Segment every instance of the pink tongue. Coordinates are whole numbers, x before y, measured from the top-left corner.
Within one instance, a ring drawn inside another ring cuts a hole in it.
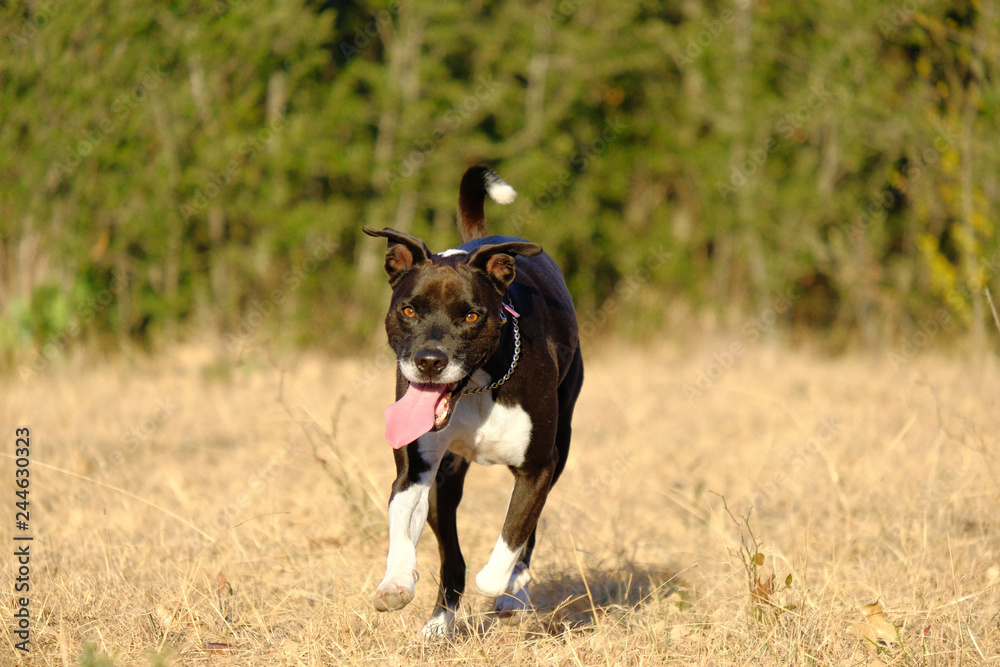
[[[436,405],[447,390],[447,385],[424,384],[410,383],[408,390],[404,396],[385,410],[386,424],[385,433],[387,441],[395,450],[409,444],[430,430],[434,426]]]

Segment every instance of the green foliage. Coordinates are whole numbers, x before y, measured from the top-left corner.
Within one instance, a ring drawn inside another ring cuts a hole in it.
[[[1000,91],[997,87],[999,21],[978,4],[915,0],[865,5],[718,2],[660,5],[631,0],[612,5],[590,2],[491,3],[433,2],[282,3],[271,0],[219,0],[174,4],[85,0],[81,3],[30,1],[10,4],[0,24],[0,175],[0,344],[6,350],[60,340],[167,340],[213,328],[224,332],[235,347],[270,337],[301,344],[360,342],[377,330],[386,289],[379,269],[383,246],[358,233],[362,223],[419,233],[434,250],[457,243],[453,213],[463,168],[479,160],[495,164],[521,195],[510,208],[489,207],[491,229],[539,240],[563,267],[582,316],[595,335],[654,330],[672,301],[713,310],[733,327],[783,291],[798,294],[786,325],[833,328],[872,343],[886,340],[945,303],[973,331],[987,320],[980,293],[1000,272],[996,224]]]
[[[115,667],[115,663],[114,659],[101,651],[92,643],[88,642],[84,646],[82,651],[77,660],[78,667]]]

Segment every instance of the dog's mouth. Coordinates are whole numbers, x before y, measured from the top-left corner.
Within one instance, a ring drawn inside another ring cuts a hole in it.
[[[450,421],[457,400],[468,383],[470,376],[466,375],[462,380],[444,385],[445,388],[435,406],[434,413],[434,423],[432,431],[437,431],[443,429]]]
[[[453,414],[457,400],[468,383],[469,375],[458,381],[445,384],[423,383],[411,382],[404,396],[386,409],[386,437],[393,448],[398,449],[409,444],[425,433],[440,430],[447,426]]]

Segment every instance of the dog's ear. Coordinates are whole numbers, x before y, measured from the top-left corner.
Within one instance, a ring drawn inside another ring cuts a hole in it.
[[[399,280],[415,265],[428,260],[431,254],[424,242],[419,238],[388,228],[379,231],[364,225],[361,229],[368,235],[374,237],[385,237],[388,241],[384,264],[384,268],[389,278],[389,284],[394,287]]]
[[[538,244],[526,242],[507,242],[503,243],[479,247],[468,260],[468,266],[484,271],[493,282],[498,292],[503,294],[515,278],[515,256],[519,255],[529,257],[542,253],[542,247]]]

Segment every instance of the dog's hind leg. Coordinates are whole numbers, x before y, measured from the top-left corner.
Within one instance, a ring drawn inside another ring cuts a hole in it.
[[[564,468],[567,461],[571,438],[573,412],[584,380],[584,371],[581,348],[577,345],[574,355],[567,373],[558,389],[559,414],[556,437],[556,448],[559,454],[559,458],[553,475],[552,486],[556,483]]]
[[[440,574],[440,588],[435,608],[423,631],[426,638],[450,635],[454,629],[455,617],[465,586],[466,566],[459,544],[456,521],[456,510],[462,498],[464,479],[469,466],[468,461],[456,454],[448,452],[438,469],[435,484],[429,492],[428,522],[437,538],[441,563]]]
[[[568,372],[558,390],[559,408],[559,417],[556,435],[556,447],[559,457],[553,472],[550,488],[555,484],[563,470],[568,457],[571,435],[571,424],[573,412],[583,379],[583,364],[579,346],[577,346]],[[505,593],[496,598],[493,610],[498,613],[500,622],[507,625],[516,625],[522,620],[524,613],[530,606],[528,583],[531,577],[529,567],[536,540],[537,525],[528,538],[522,557],[513,570]]]

